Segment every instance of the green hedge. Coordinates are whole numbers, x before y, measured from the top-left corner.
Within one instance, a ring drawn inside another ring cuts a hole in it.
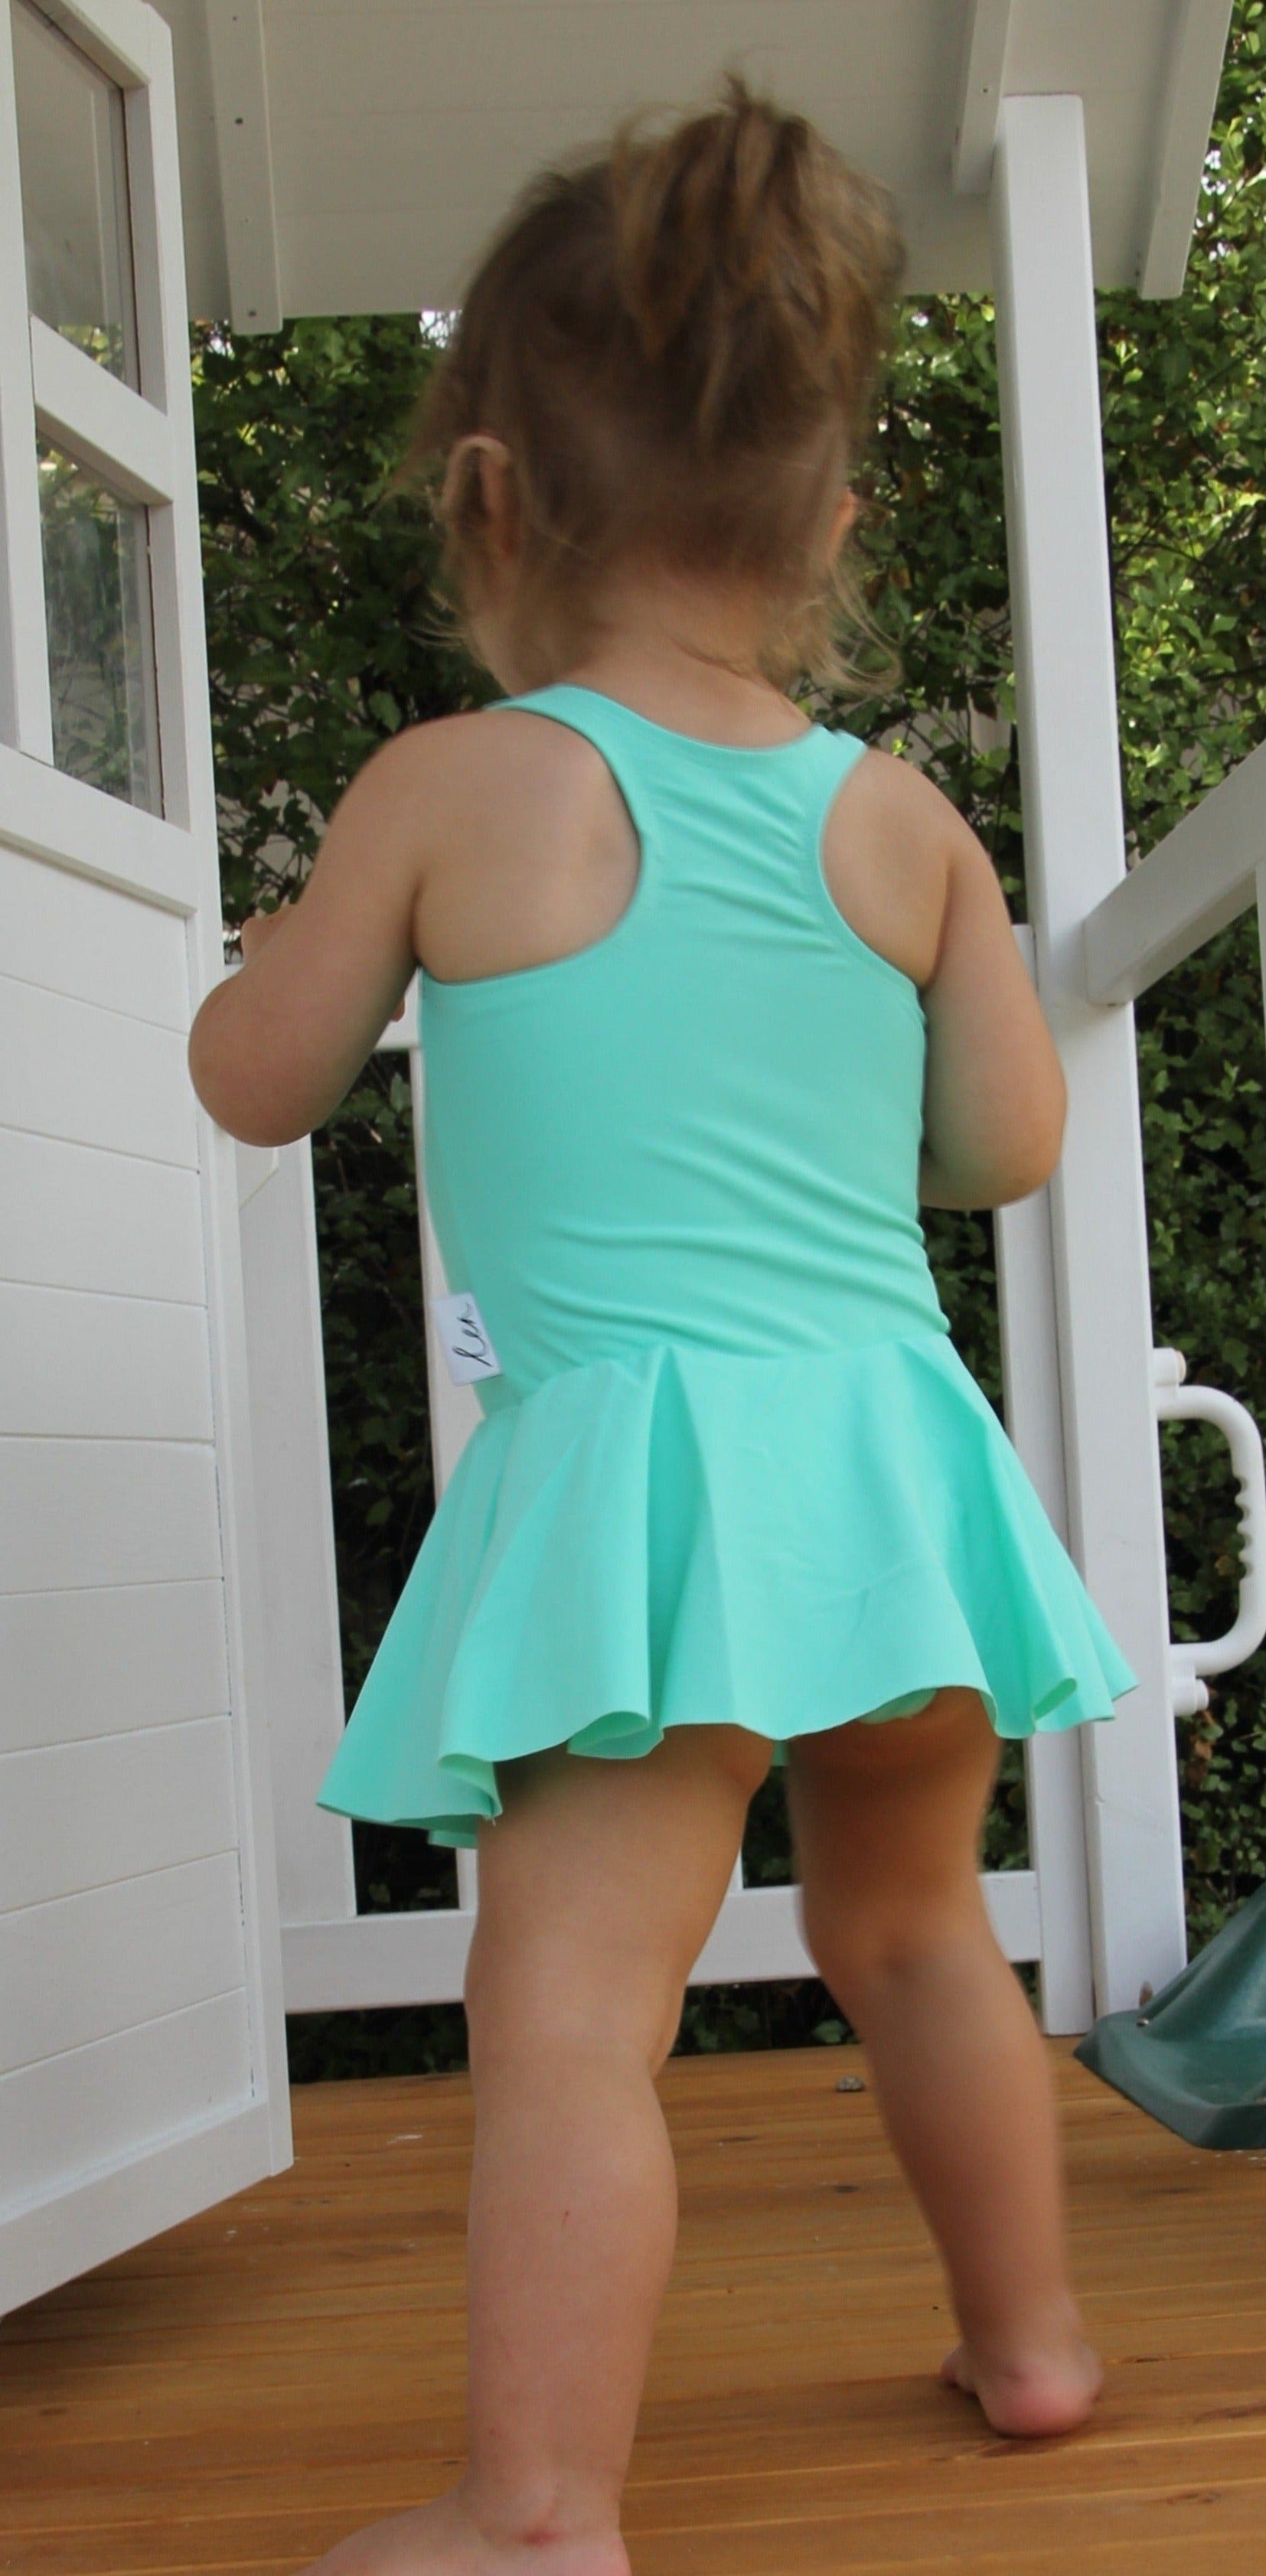
[[[444,635],[432,604],[433,542],[413,509],[382,496],[407,411],[434,353],[414,321],[398,318],[300,322],[263,339],[198,328],[193,346],[213,704],[228,920],[306,865],[339,789],[385,734],[491,694]],[[1101,297],[1099,333],[1129,856],[1135,861],[1265,733],[1262,550],[1266,410],[1260,354],[1266,310],[1261,121],[1262,0],[1239,0],[1186,291],[1174,304]],[[992,317],[989,299],[941,297],[908,304],[866,484],[866,588],[877,622],[902,655],[898,691],[828,715],[922,756],[990,848],[1018,920],[1025,902]],[[375,1059],[315,1146],[340,1588],[349,1695],[357,1688],[433,1509],[407,1084],[390,1058]],[[1144,999],[1137,1012],[1156,1340],[1185,1350],[1190,1373],[1235,1392],[1266,1422],[1264,1040],[1256,924],[1246,916]],[[1198,1944],[1265,1875],[1263,1655],[1214,1688],[1210,1710],[1179,1730],[1190,1929]],[[1236,1501],[1224,1449],[1203,1427],[1162,1429],[1173,1634],[1187,1638],[1230,1623],[1237,1570]],[[295,2076],[461,2063],[463,2019],[458,2008],[405,2014],[318,2016],[291,2025]],[[1001,1405],[990,1219],[928,1211],[928,1246],[958,1347],[992,1400]],[[812,1983],[691,1995],[682,2048],[780,2045],[842,2033],[829,1997]],[[446,1902],[454,1864],[417,1835],[355,1828],[358,1898],[363,1907]],[[987,1834],[990,1866],[1022,1866],[1027,1849],[1019,1748],[1009,1749]],[[781,1792],[773,1782],[754,1804],[746,1852],[751,1876],[787,1875]]]

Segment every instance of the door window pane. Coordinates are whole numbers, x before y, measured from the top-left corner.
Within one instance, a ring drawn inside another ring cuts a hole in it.
[[[13,10],[14,53],[28,292],[31,312],[133,386],[138,383],[128,205],[123,92],[26,0],[17,0]]]
[[[156,813],[162,807],[146,510],[123,502],[56,448],[42,442],[38,452],[55,766],[88,783]]]

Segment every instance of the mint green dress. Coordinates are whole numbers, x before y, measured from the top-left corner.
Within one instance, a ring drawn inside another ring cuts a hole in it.
[[[473,1847],[479,1822],[499,1815],[498,1762],[552,1746],[611,1760],[641,1757],[675,1724],[738,1724],[774,1742],[776,1763],[796,1735],[916,1713],[942,1685],[972,1686],[1004,1738],[1104,1719],[1136,1684],[989,1403],[954,1348],[926,1255],[917,1191],[926,1033],[918,987],[846,926],[823,881],[819,846],[827,811],[864,745],[819,726],[773,749],[722,748],[677,734],[588,689],[560,685],[512,702],[588,737],[618,782],[640,841],[639,881],[626,914],[596,945],[539,966],[455,984],[420,975],[427,1189],[451,1294],[471,1296],[499,1368],[476,1382],[481,1414],[444,1491],[317,1800],[333,1812],[425,1829],[434,1843]]]

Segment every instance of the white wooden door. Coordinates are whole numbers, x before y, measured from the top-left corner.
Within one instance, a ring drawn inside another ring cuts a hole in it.
[[[201,1114],[186,1073],[189,1017],[222,963],[171,51],[167,26],[139,0],[0,1],[0,535],[3,539],[0,726],[0,2309],[13,2306],[291,2161],[265,1711],[245,1695],[260,1666],[233,1146]]]

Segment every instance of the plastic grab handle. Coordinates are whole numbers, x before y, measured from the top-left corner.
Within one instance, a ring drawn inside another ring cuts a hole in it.
[[[1221,1673],[1245,1661],[1266,1637],[1266,1465],[1261,1434],[1254,1418],[1240,1402],[1219,1389],[1202,1385],[1184,1386],[1186,1362],[1182,1352],[1161,1348],[1153,1353],[1156,1410],[1159,1419],[1203,1419],[1216,1425],[1227,1440],[1238,1483],[1242,1564],[1238,1615],[1232,1627],[1219,1638],[1170,1644],[1170,1659],[1175,1715],[1190,1715],[1209,1704],[1200,1676]]]

